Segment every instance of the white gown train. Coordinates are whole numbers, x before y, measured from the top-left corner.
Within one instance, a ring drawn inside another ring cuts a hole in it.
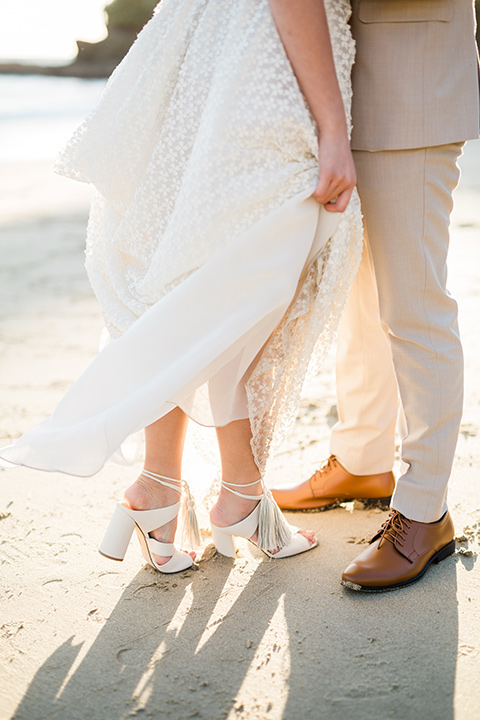
[[[268,0],[164,0],[112,77],[97,108],[76,133],[59,158],[57,170],[70,177],[92,183],[96,188],[87,237],[87,270],[113,340],[70,389],[51,416],[0,453],[5,462],[84,476],[95,474],[128,436],[179,406],[199,423],[220,426],[239,418],[251,418],[253,452],[261,471],[293,421],[299,395],[312,356],[314,367],[329,345],[361,254],[361,221],[357,195],[342,217],[327,212],[310,197],[318,176],[316,129],[271,17]],[[338,78],[348,113],[350,105],[350,73],[354,49],[347,22],[350,10],[347,0],[327,0],[326,5]]]

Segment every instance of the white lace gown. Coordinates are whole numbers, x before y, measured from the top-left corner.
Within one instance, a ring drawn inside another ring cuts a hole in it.
[[[0,453],[4,461],[82,476],[95,474],[128,436],[179,406],[200,424],[220,426],[237,419],[251,418],[253,452],[261,471],[293,421],[307,367],[314,368],[328,347],[361,255],[361,224],[358,198],[355,194],[344,216],[328,213],[310,197],[318,177],[317,130],[275,27],[267,0],[164,0],[112,76],[97,108],[83,123],[61,154],[56,169],[63,175],[95,185],[95,194],[88,227],[86,268],[112,340],[65,396],[53,414]],[[347,22],[351,11],[347,0],[325,0],[338,78],[348,116],[351,97],[349,77],[355,49]]]

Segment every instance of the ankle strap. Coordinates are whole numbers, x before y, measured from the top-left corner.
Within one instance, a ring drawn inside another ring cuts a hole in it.
[[[185,492],[182,499],[181,512],[181,516],[182,534],[189,544],[199,546],[201,542],[199,527],[195,509],[195,502],[188,483],[184,480],[178,480],[143,469],[141,475],[158,482],[164,486],[171,488],[181,494],[183,488]]]
[[[237,491],[228,486],[230,485],[234,487],[249,487],[257,484],[263,480],[260,478],[255,481],[250,483],[240,484],[228,482],[221,480],[221,486],[232,493],[241,498],[255,500],[260,500],[263,495],[248,495]]]
[[[165,476],[143,469],[141,474],[148,478],[156,481],[165,486],[177,491],[180,494],[182,491],[182,487],[186,486],[186,482],[182,480],[178,480]]]

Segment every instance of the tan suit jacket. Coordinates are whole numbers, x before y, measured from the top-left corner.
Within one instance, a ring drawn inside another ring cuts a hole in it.
[[[357,44],[356,61],[353,70],[353,124],[352,147],[357,150],[385,150],[408,149],[448,144],[478,137],[479,127],[479,75],[478,56],[474,36],[475,19],[472,0],[352,0],[352,32]]]

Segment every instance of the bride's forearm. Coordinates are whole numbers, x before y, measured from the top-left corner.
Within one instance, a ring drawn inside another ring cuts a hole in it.
[[[333,134],[346,133],[346,122],[343,104],[337,80],[333,58],[330,38],[323,0],[269,0],[272,14],[285,49],[321,133]]]
[[[345,112],[335,69],[329,32],[323,0],[269,0],[273,17],[283,44],[319,129],[319,147],[318,151],[319,177],[313,197],[330,212],[343,212],[349,202],[356,179],[352,155],[349,144]]]

